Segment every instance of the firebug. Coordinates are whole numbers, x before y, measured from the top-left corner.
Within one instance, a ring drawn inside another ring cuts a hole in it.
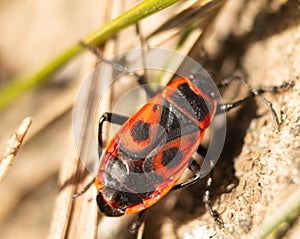
[[[265,89],[254,90],[241,78],[234,77],[220,83],[219,87],[227,86],[234,80],[238,80],[245,84],[251,92],[249,96],[234,102],[225,104],[219,102],[216,96],[217,92],[212,84],[203,78],[203,71],[196,71],[189,74],[185,77],[180,77],[170,82],[161,92],[156,93],[147,87],[146,93],[150,96],[150,100],[129,118],[125,116],[112,113],[105,113],[99,118],[98,135],[98,143],[102,149],[102,134],[104,122],[108,122],[121,125],[117,133],[110,139],[103,152],[99,152],[100,164],[95,179],[80,192],[74,195],[74,198],[86,191],[91,184],[95,183],[97,190],[97,204],[101,212],[107,216],[118,217],[127,214],[141,213],[132,229],[135,231],[141,224],[144,211],[156,203],[171,191],[177,189],[191,185],[200,179],[200,165],[193,157],[195,151],[205,158],[206,150],[201,144],[205,132],[216,115],[224,113],[250,99],[259,96],[270,107],[277,127],[279,123],[271,103],[261,95],[266,92],[279,92],[280,89],[289,87],[293,84],[285,83]],[[209,192],[209,188],[212,182],[211,177],[208,181],[205,202],[210,212],[217,224],[221,225],[222,223],[217,212],[212,209]],[[188,168],[195,176],[187,182],[177,184],[183,173]],[[87,48],[95,53],[102,60],[100,55],[94,47],[81,43],[83,47]],[[145,80],[142,76],[135,74],[139,85],[145,85]]]

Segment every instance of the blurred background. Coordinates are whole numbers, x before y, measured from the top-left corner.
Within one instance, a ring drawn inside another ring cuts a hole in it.
[[[244,76],[253,87],[279,85],[286,81],[295,81],[295,87],[278,95],[267,95],[282,121],[281,131],[277,133],[269,109],[260,100],[251,102],[229,114],[227,141],[222,155],[216,168],[215,183],[213,189],[213,207],[219,211],[226,227],[218,230],[202,203],[205,181],[190,188],[170,194],[157,205],[150,209],[146,217],[145,238],[246,238],[263,222],[270,217],[300,185],[300,96],[299,78],[300,48],[300,1],[294,0],[192,1],[181,2],[140,22],[141,35],[137,34],[134,26],[124,30],[101,46],[104,57],[110,58],[116,54],[142,46],[163,47],[176,50],[192,57],[203,65],[216,81],[238,74]],[[90,178],[83,179],[87,174],[79,160],[72,133],[72,109],[80,84],[93,69],[96,63],[95,57],[87,52],[72,60],[48,80],[35,86],[23,93],[0,111],[0,156],[4,152],[8,138],[18,127],[25,116],[32,116],[32,125],[10,171],[0,186],[0,238],[136,238],[126,230],[135,217],[116,219],[105,218],[97,213],[94,188],[75,202],[71,199],[72,193],[81,189]],[[66,0],[62,1],[0,0],[0,88],[18,76],[34,73],[63,51],[106,22],[134,6],[138,2],[133,0],[112,0],[90,1]],[[297,211],[291,220],[286,222],[273,234],[273,238],[297,238],[300,233],[300,224]],[[226,101],[232,101],[248,93],[237,83],[223,92]],[[114,93],[111,100],[118,95]]]

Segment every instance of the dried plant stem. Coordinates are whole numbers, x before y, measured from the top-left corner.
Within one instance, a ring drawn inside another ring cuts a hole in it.
[[[20,126],[16,132],[12,134],[8,142],[6,149],[2,158],[0,161],[0,183],[3,181],[14,161],[16,155],[19,149],[28,130],[30,126],[32,121],[32,117],[26,117],[22,122]]]
[[[142,19],[163,9],[179,1],[180,0],[145,0],[121,15],[109,22],[105,24],[97,30],[91,33],[82,39],[84,43],[97,45],[102,43],[109,38],[122,29],[132,24],[137,22]],[[77,43],[69,48],[63,53],[56,57],[39,71],[33,75],[25,76],[12,80],[6,85],[0,89],[0,110],[10,103],[13,100],[22,93],[44,82],[53,74],[59,69],[68,61],[83,50],[81,46]]]

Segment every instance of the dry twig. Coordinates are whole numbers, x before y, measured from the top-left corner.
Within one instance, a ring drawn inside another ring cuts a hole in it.
[[[26,117],[22,122],[20,126],[16,132],[12,134],[8,142],[6,149],[2,158],[0,162],[0,183],[3,181],[14,161],[16,155],[19,149],[28,130],[30,126],[32,121],[32,117]]]

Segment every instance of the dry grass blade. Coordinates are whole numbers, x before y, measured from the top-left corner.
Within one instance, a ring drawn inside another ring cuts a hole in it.
[[[94,187],[92,187],[82,195],[74,200],[72,198],[73,194],[82,190],[92,178],[87,176],[89,173],[85,167],[90,168],[93,163],[94,156],[94,152],[97,148],[94,132],[94,110],[98,102],[97,94],[89,93],[101,88],[99,85],[99,77],[96,72],[91,76],[91,80],[84,95],[84,106],[78,108],[79,114],[82,119],[80,127],[80,139],[77,146],[81,157],[71,162],[64,162],[61,169],[60,179],[61,189],[56,199],[56,205],[50,233],[48,238],[96,238],[96,231],[98,219],[98,210],[95,201],[96,192]],[[95,67],[95,56],[90,53],[90,57],[86,66],[85,72],[89,71]],[[111,3],[107,1],[107,9],[115,10]],[[116,15],[120,14],[121,8]]]
[[[97,209],[93,200],[95,194],[94,190],[89,190],[81,196],[73,200],[72,195],[76,192],[80,191],[90,180],[87,176],[87,172],[76,152],[72,159],[64,159],[61,167],[59,179],[60,190],[57,196],[52,221],[50,232],[48,236],[49,239],[56,238],[95,238],[96,225],[97,219]],[[89,153],[88,149],[94,148],[89,145],[93,127],[93,123],[89,125],[91,115],[87,112],[89,108],[91,100],[89,98],[88,102],[89,106],[82,108],[83,112],[81,114],[85,119],[82,128],[82,133],[81,146],[79,146],[80,156],[86,158]],[[91,65],[95,65],[95,58],[91,55],[86,61],[82,70],[84,75],[91,69]]]
[[[22,122],[20,126],[16,132],[12,134],[8,142],[6,149],[2,158],[0,162],[0,183],[3,181],[14,161],[17,153],[31,124],[32,120],[32,118],[30,117],[26,117]]]
[[[97,210],[93,200],[95,194],[94,190],[89,190],[80,197],[73,201],[72,195],[80,189],[75,187],[76,183],[80,182],[81,189],[90,179],[86,177],[86,171],[79,158],[74,155],[73,160],[64,160],[60,172],[59,180],[60,190],[56,198],[55,209],[53,214],[51,227],[48,237],[49,239],[56,238],[95,238],[95,234],[97,218]]]
[[[137,233],[137,239],[142,239],[145,227],[145,223],[142,223]]]
[[[89,161],[85,161],[85,159],[89,159],[93,161],[94,151],[97,147],[96,141],[94,139],[94,126],[93,122],[94,112],[91,110],[96,107],[97,99],[92,93],[87,95],[85,101],[85,106],[80,110],[83,117],[83,123],[81,126],[81,137],[79,147],[80,160],[78,159],[75,163],[77,167],[72,183],[72,184],[76,185],[75,193],[80,191],[92,180],[86,176],[90,173],[84,168],[94,163]],[[95,203],[95,196],[96,194],[92,187],[81,196],[75,199],[73,205],[73,209],[68,220],[68,226],[66,238],[96,238],[97,210]],[[88,92],[93,92],[93,89],[99,89],[95,76],[93,76],[89,86]],[[82,225],[79,228],[78,225]]]
[[[73,180],[70,180],[73,176],[77,169],[77,165],[73,161],[67,160],[63,162],[60,173],[58,182],[61,187],[60,191],[56,198],[55,209],[53,214],[51,227],[48,236],[49,239],[56,238],[65,238],[68,225],[68,221],[69,219],[73,203],[71,199],[74,192],[74,187],[67,187],[67,184],[64,183],[68,181],[71,185]]]
[[[217,14],[227,0],[210,0],[208,1],[197,1],[191,4],[183,4],[176,10],[176,14],[168,14],[173,16],[164,21],[153,30],[148,33],[146,37],[148,45],[161,47],[161,46],[169,48],[176,49],[176,52],[193,57],[193,50],[199,53],[199,45],[201,50],[203,40],[203,36],[214,21]],[[170,80],[170,75],[160,76],[159,82],[166,85]],[[142,29],[149,28],[145,23]],[[179,70],[182,62],[178,66]]]
[[[196,25],[198,25],[201,21],[201,19],[208,15],[212,13],[212,11],[216,12],[216,9],[220,8],[226,1],[227,0],[212,0],[210,1],[198,1],[193,4],[187,8],[183,10],[165,22],[157,29],[152,33],[150,37],[162,32],[168,30],[175,28],[180,28],[181,29],[191,24]],[[209,16],[212,17],[212,15]]]

